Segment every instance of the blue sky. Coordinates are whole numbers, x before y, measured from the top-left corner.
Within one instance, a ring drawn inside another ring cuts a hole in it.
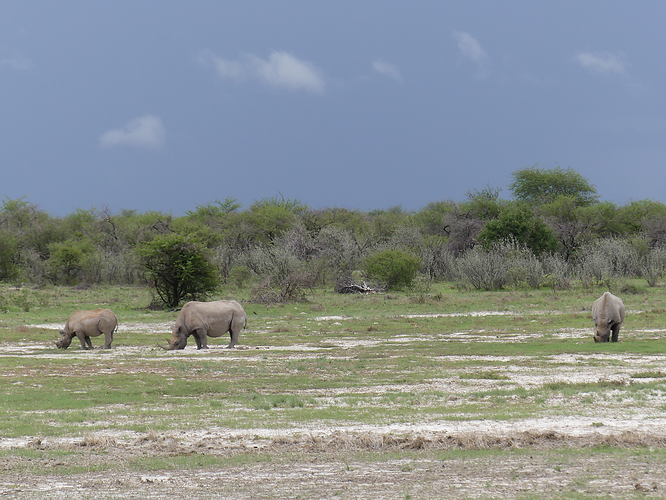
[[[532,166],[574,168],[596,186],[601,199],[620,204],[645,198],[666,203],[666,1],[500,1],[232,1],[115,0],[106,2],[6,0],[0,9],[0,195],[13,199],[23,197],[55,216],[83,208],[154,210],[180,215],[210,201],[234,197],[246,208],[255,200],[277,196],[300,200],[313,208],[336,207],[369,210],[399,206],[412,211],[438,200],[464,201],[467,192],[488,187],[501,188],[500,197],[508,198],[512,171]]]

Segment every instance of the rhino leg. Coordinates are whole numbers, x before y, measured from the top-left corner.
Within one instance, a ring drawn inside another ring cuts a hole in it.
[[[613,342],[617,342],[618,340],[619,333],[621,324],[617,323],[611,327],[612,334],[611,341]]]
[[[89,349],[93,349],[93,347],[91,339],[89,336],[85,336],[85,341],[88,347],[86,348]]]
[[[105,338],[105,342],[103,348],[104,349],[109,349],[111,348],[111,344],[113,340],[113,331],[109,332],[104,332]]]
[[[77,331],[76,333],[75,331],[75,335],[79,340],[81,344],[81,348],[85,350],[86,348],[87,350],[86,344],[86,340],[87,338],[90,343],[89,337],[86,337],[84,333],[82,332]]]
[[[194,331],[193,330],[192,334],[194,338],[197,345],[197,349],[208,349],[207,342],[207,335],[205,330],[199,329]]]
[[[239,335],[239,331],[238,330],[230,329],[229,334],[230,332],[230,340],[231,338],[230,344],[226,347],[230,349],[236,347],[234,346],[238,344]]]

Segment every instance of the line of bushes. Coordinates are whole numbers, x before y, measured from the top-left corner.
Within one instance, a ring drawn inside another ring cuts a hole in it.
[[[338,208],[312,209],[299,201],[276,197],[256,201],[244,211],[233,197],[201,205],[182,216],[161,213],[103,209],[78,210],[64,217],[53,217],[24,199],[5,199],[0,208],[0,281],[33,284],[152,284],[163,304],[171,306],[190,298],[204,297],[218,286],[252,287],[257,301],[300,300],[307,288],[325,285],[362,273],[364,279],[389,288],[409,287],[419,275],[419,282],[452,280],[462,288],[493,289],[515,286],[568,288],[575,281],[590,285],[619,277],[644,277],[652,287],[666,274],[666,205],[646,200],[620,206],[595,200],[594,190],[573,171],[557,169],[550,171],[533,167],[514,174],[516,184],[527,170],[527,181],[554,182],[549,176],[576,181],[574,193],[540,195],[549,189],[520,190],[524,185],[513,186],[515,200],[500,200],[499,191],[489,188],[468,193],[465,202],[444,201],[432,203],[413,213],[398,207],[367,212]],[[205,281],[205,287],[179,290],[172,274],[189,281]],[[187,251],[190,257],[178,259],[172,254]],[[171,237],[172,246],[163,246]]]

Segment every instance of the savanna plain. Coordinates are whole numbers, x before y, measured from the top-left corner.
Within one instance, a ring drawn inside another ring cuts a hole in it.
[[[628,313],[617,343],[594,344],[590,307],[606,288],[575,288],[568,290],[461,291],[444,282],[427,291],[344,296],[328,290],[316,290],[303,302],[273,305],[250,303],[248,291],[227,289],[218,297],[239,299],[249,316],[236,349],[226,349],[229,338],[209,339],[210,349],[197,351],[192,338],[183,351],[167,351],[158,346],[168,339],[178,311],[150,311],[151,291],[138,287],[53,288],[0,288],[0,456],[0,497],[26,499],[87,498],[334,498],[344,499],[519,498],[666,498],[666,289],[636,280],[618,285],[612,291],[623,299]],[[66,351],[53,345],[72,310],[110,307],[120,320],[111,350],[101,350],[102,338],[92,338],[94,350],[81,350],[76,339]]]

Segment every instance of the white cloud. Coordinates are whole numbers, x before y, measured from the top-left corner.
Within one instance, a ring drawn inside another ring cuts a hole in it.
[[[324,83],[322,78],[310,63],[304,62],[285,52],[273,52],[270,56],[269,60],[265,61],[257,57],[251,56],[252,62],[257,75],[270,85],[287,88],[291,90],[299,90],[301,89],[316,93],[322,92],[324,88]]]
[[[464,56],[469,58],[478,65],[484,65],[488,57],[478,41],[469,34],[465,32],[454,32],[453,36],[457,40],[459,48]]]
[[[399,82],[402,81],[401,73],[398,67],[392,64],[385,62],[381,60],[375,60],[372,65],[374,70]]]
[[[239,81],[251,78],[255,78],[273,87],[284,88],[291,90],[303,90],[313,93],[322,93],[325,86],[323,77],[310,62],[300,60],[288,52],[273,51],[267,60],[251,54],[245,55],[241,61],[228,60],[220,58],[209,52],[204,53],[197,58],[198,62],[207,67],[212,67],[220,78]]]
[[[14,56],[0,59],[0,67],[8,67],[11,69],[24,71],[31,70],[33,66],[32,61],[26,58],[19,56]]]
[[[576,55],[577,61],[584,67],[595,73],[602,74],[625,74],[626,72],[623,53],[616,55],[606,53],[602,54],[595,54],[588,52],[582,52]]]
[[[241,64],[235,61],[229,61],[222,59],[218,58],[214,58],[212,61],[215,69],[217,73],[220,78],[229,78],[238,80],[243,78],[245,75],[245,70]]]
[[[148,149],[158,149],[162,147],[164,143],[166,133],[164,125],[160,119],[151,115],[147,115],[142,117],[131,120],[123,129],[110,130],[102,135],[99,140],[100,146],[104,148],[127,145],[141,147]]]

